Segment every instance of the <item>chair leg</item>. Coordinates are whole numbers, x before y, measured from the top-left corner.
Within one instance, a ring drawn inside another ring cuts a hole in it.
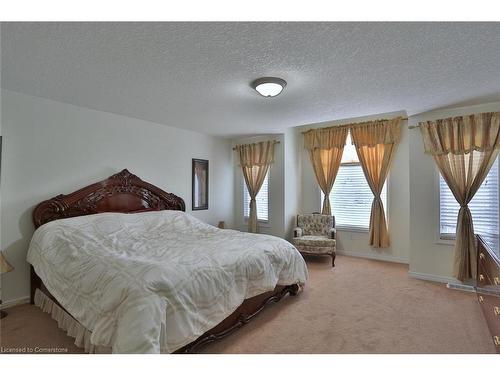
[[[336,254],[334,253],[330,256],[332,256],[332,268],[335,267],[335,260]]]

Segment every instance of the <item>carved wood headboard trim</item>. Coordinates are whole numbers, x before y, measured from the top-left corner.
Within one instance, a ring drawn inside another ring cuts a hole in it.
[[[171,193],[168,193],[130,173],[126,168],[120,172],[102,181],[92,184],[67,195],[62,194],[38,204],[33,211],[33,221],[36,228],[48,222],[59,219],[86,215],[104,212],[130,212],[150,208],[162,210],[178,210],[185,211],[185,203],[183,199]]]

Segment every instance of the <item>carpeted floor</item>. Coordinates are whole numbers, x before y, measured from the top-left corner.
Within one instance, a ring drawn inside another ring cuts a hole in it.
[[[412,279],[407,275],[408,269],[405,265],[338,256],[335,269],[331,268],[329,258],[307,258],[311,278],[304,292],[295,297],[288,297],[264,310],[256,319],[230,336],[205,348],[204,353],[494,353],[494,347],[481,311],[474,294],[447,289],[445,285]],[[45,348],[63,348],[72,354],[81,352],[49,316],[33,306],[23,305],[7,310],[10,315],[0,321],[0,345],[4,348],[18,347]]]

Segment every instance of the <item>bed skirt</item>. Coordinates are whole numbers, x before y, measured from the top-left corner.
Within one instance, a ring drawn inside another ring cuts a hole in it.
[[[252,320],[256,316],[270,303],[277,302],[288,294],[295,296],[303,288],[297,284],[293,284],[287,286],[277,285],[273,291],[267,292],[247,299],[229,316],[216,326],[199,337],[194,341],[175,351],[174,353],[198,353],[200,348],[209,343],[223,338]],[[49,313],[53,319],[57,322],[59,328],[65,331],[68,336],[75,338],[74,344],[79,348],[83,348],[86,353],[93,354],[105,354],[112,353],[112,347],[94,345],[91,342],[92,331],[88,330],[74,318],[55,301],[48,295],[40,289],[36,287],[32,289],[32,302],[44,312]],[[159,353],[166,353],[164,350]],[[39,284],[44,288],[42,283]]]
[[[112,352],[111,348],[102,346],[93,345],[90,341],[90,339],[92,332],[88,330],[63,309],[53,301],[39,289],[36,289],[34,297],[34,304],[44,312],[50,314],[53,320],[57,322],[59,328],[65,331],[68,336],[75,338],[74,344],[79,348],[83,348],[85,352],[93,354],[96,353],[110,353]]]

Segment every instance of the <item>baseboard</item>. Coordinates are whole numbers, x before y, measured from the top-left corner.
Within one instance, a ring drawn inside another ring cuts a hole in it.
[[[463,284],[449,283],[448,282],[447,287],[448,289],[452,289],[462,291],[475,293],[476,291],[476,287],[472,285]]]
[[[418,279],[423,280],[442,283],[448,284],[461,284],[461,282],[456,279],[452,277],[441,276],[437,275],[428,274],[415,272],[413,271],[409,271],[408,274],[410,277]]]
[[[346,256],[364,258],[382,261],[398,263],[407,264],[409,264],[409,260],[404,258],[381,254],[362,252],[354,252],[350,251],[336,250],[336,254]]]
[[[30,302],[30,296],[24,296],[26,297],[21,297],[19,298],[6,301],[2,301],[2,303],[0,306],[1,309],[4,309],[18,305],[25,304]]]

